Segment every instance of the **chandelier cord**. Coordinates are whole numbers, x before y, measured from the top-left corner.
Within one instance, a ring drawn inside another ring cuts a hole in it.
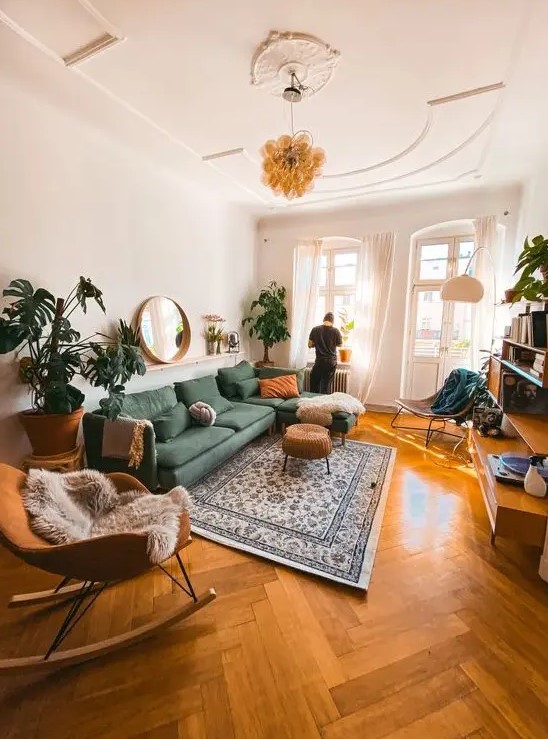
[[[293,109],[293,102],[291,102],[290,105],[290,112],[291,130],[291,134],[293,138],[294,136],[294,128]]]

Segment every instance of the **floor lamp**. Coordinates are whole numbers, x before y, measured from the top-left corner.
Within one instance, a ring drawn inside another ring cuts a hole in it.
[[[463,274],[449,279],[444,282],[441,288],[441,299],[450,302],[479,303],[482,299],[484,295],[484,287],[481,281],[468,273],[472,262],[478,253],[483,251],[488,254],[492,269],[493,289],[493,300],[496,301],[497,287],[495,269],[495,264],[490,250],[486,247],[478,247],[473,252],[469,259]],[[493,303],[491,334],[491,341],[489,349],[491,352],[494,337],[495,321],[495,306]]]

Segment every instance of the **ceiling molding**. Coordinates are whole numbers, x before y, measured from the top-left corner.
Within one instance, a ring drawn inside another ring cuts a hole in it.
[[[340,188],[332,190],[314,190],[319,194],[331,194],[335,195],[347,192],[368,190],[369,188],[401,180],[424,172],[448,160],[457,154],[477,139],[493,120],[496,112],[494,109],[476,130],[466,139],[460,144],[449,152],[441,157],[428,164],[406,173],[382,180],[371,183],[345,188]]]
[[[378,163],[361,168],[338,173],[328,174],[322,175],[319,179],[323,180],[330,179],[335,179],[364,174],[391,164],[403,158],[412,152],[424,141],[431,129],[433,121],[433,108],[437,106],[459,101],[473,96],[480,95],[500,90],[504,88],[504,82],[499,82],[494,84],[465,91],[452,95],[427,101],[428,108],[426,122],[420,134],[407,148],[395,155]]]
[[[463,179],[477,175],[479,170],[473,169],[464,172],[452,178],[411,185],[404,185],[391,188],[385,188],[368,191],[357,192],[331,197],[314,200],[298,201],[287,201],[286,203],[278,202],[270,205],[270,209],[275,211],[292,209],[309,206],[323,205],[335,202],[347,200],[356,200],[361,198],[370,196],[401,191],[416,190],[443,185],[448,185],[456,183]]]
[[[87,74],[79,66],[67,66],[64,61],[59,55],[22,27],[0,9],[0,21],[21,38],[42,53],[72,73],[77,75],[86,82],[98,90],[107,97],[119,105],[177,146],[211,167],[220,175],[233,183],[241,190],[245,192],[264,205],[268,205],[271,201],[264,198],[215,165],[212,161],[204,160],[199,153],[147,115],[116,94]],[[92,5],[85,0],[79,0],[86,7]]]

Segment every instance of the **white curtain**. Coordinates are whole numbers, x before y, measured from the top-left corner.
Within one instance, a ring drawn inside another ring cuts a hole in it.
[[[309,242],[301,243],[296,247],[294,257],[292,314],[289,366],[299,368],[305,366],[307,362],[308,344],[308,336],[314,322],[317,299],[319,289],[320,263],[322,243],[320,239]]]
[[[394,257],[394,232],[369,235],[365,237],[362,245],[358,267],[355,320],[355,327],[352,345],[352,353],[350,377],[350,393],[365,403],[367,399],[378,367],[390,298]]]
[[[472,263],[471,273],[480,280],[484,288],[484,296],[480,302],[472,305],[471,367],[471,369],[478,370],[487,355],[479,350],[490,350],[492,342],[496,296],[494,290],[494,276],[496,272],[497,246],[497,220],[496,216],[491,215],[474,220],[475,238],[475,248],[483,247],[487,248],[492,258],[484,251],[479,251]]]

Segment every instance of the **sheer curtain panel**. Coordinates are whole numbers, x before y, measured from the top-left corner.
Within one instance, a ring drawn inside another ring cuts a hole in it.
[[[355,326],[353,341],[350,377],[350,392],[362,402],[366,403],[378,367],[390,299],[394,254],[394,232],[388,232],[369,235],[364,238],[359,260],[356,299]]]
[[[486,247],[492,256],[492,261],[484,251],[479,251],[472,263],[472,274],[481,281],[484,288],[484,295],[480,302],[472,306],[472,328],[471,355],[472,369],[477,371],[480,367],[482,360],[488,356],[480,350],[491,350],[493,335],[496,296],[494,292],[494,281],[496,269],[497,253],[497,241],[498,237],[496,216],[491,215],[474,220],[475,238],[475,248]]]
[[[315,240],[310,242],[299,243],[295,250],[294,258],[292,315],[291,324],[290,356],[289,361],[290,366],[298,368],[305,366],[307,361],[309,331],[313,326],[317,299],[319,289],[320,263],[322,244],[321,240]]]

